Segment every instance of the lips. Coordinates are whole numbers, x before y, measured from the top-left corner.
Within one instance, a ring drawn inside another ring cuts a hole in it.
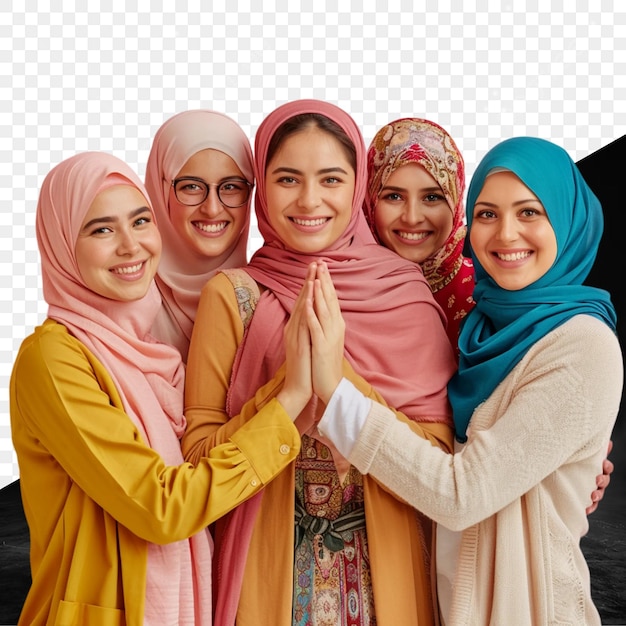
[[[194,221],[193,224],[197,229],[207,233],[213,234],[222,232],[226,229],[228,225],[227,221],[220,222],[214,223],[216,222],[211,223],[201,222]]]
[[[308,219],[296,218],[294,217],[289,219],[299,226],[308,227],[316,227],[324,225],[331,218],[326,218],[324,217],[320,218]]]
[[[132,265],[120,266],[113,268],[110,271],[115,274],[128,275],[134,274],[138,272],[142,269],[145,262],[142,261]]]
[[[500,253],[496,252],[494,253],[500,260],[507,261],[517,261],[525,259],[531,255],[531,251],[519,251],[521,252],[507,253]]]
[[[422,240],[426,238],[430,235],[430,232],[417,232],[398,231],[394,231],[397,236],[401,239],[412,242],[414,241],[418,241]]]

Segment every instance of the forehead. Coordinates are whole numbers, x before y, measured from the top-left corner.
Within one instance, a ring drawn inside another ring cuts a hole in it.
[[[177,176],[191,175],[199,172],[203,173],[207,176],[214,172],[220,173],[225,172],[243,177],[243,174],[237,164],[230,156],[223,152],[212,148],[208,148],[197,152],[190,157],[181,168]]]
[[[272,159],[268,164],[287,166],[291,163],[312,164],[318,164],[322,162],[345,166],[349,162],[344,147],[336,137],[330,133],[315,126],[309,126],[283,139]]]
[[[103,190],[98,193],[89,207],[85,219],[101,216],[110,216],[123,215],[128,211],[143,207],[150,208],[149,204],[143,194],[138,188],[131,185],[116,185]]]

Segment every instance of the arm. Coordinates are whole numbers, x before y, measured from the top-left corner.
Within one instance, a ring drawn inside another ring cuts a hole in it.
[[[20,350],[12,375],[11,400],[16,448],[34,476],[40,466],[43,472],[63,473],[113,517],[138,536],[156,543],[165,543],[182,539],[198,532],[260,489],[284,468],[297,454],[299,447],[297,433],[288,421],[283,428],[270,427],[255,435],[254,440],[236,437],[215,449],[194,468],[187,463],[176,466],[167,465],[157,453],[143,442],[137,429],[123,410],[119,395],[108,373],[89,351],[60,325],[53,323]]]
[[[370,474],[434,520],[454,530],[461,530],[490,516],[524,494],[560,467],[572,461],[589,460],[589,468],[604,451],[619,405],[623,375],[619,345],[613,333],[599,321],[581,315],[564,325],[536,344],[501,385],[498,398],[489,398],[474,414],[468,442],[461,452],[451,456],[413,435],[405,424],[393,419],[388,409],[374,403],[352,450],[347,452],[350,461],[361,471]],[[320,424],[320,429],[332,438],[331,431],[325,428],[326,415]],[[578,492],[585,487],[573,485]]]
[[[293,315],[285,328],[286,354],[287,363],[280,368],[274,378],[261,387],[243,407],[240,413],[231,418],[226,411],[226,401],[234,363],[238,347],[242,340],[244,329],[233,288],[228,278],[218,273],[203,289],[192,336],[188,362],[185,395],[187,429],[182,441],[183,452],[187,460],[196,463],[215,446],[229,440],[248,422],[259,419],[272,420],[279,425],[293,421],[302,410],[311,396],[309,357],[301,361],[298,356],[307,344],[302,342],[303,323],[297,315]],[[302,363],[308,364],[302,370]],[[305,298],[305,293],[298,300]]]

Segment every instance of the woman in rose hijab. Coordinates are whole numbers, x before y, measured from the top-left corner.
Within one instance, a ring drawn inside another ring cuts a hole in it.
[[[191,110],[176,114],[165,122],[156,133],[148,159],[145,183],[157,217],[163,241],[163,253],[155,281],[163,299],[163,306],[151,331],[157,338],[178,348],[185,362],[202,287],[218,269],[245,265],[249,225],[251,194],[254,182],[252,156],[249,140],[235,121],[222,113],[209,110]]]
[[[244,270],[219,272],[203,289],[190,349],[185,403],[189,426],[183,441],[184,456],[194,463],[262,409],[298,415],[296,423],[302,435],[302,453],[270,486],[216,524],[215,624],[233,626],[284,626],[318,624],[410,626],[436,623],[430,556],[432,524],[350,465],[315,428],[324,406],[312,393],[310,372],[285,364],[285,355],[295,343],[301,356],[307,321],[297,312],[311,295],[317,271],[331,274],[346,323],[344,375],[369,397],[385,402],[418,433],[450,452],[450,415],[445,386],[455,367],[454,355],[445,333],[443,316],[420,269],[375,242],[362,211],[367,179],[364,141],[350,115],[330,103],[304,99],[280,106],[263,121],[255,138],[256,216],[264,242]],[[293,378],[306,381],[299,406],[285,404],[280,397],[284,385]]]
[[[183,462],[179,440],[187,426],[183,413],[183,364],[177,350],[152,338],[149,332],[161,304],[154,280],[162,243],[146,191],[137,176],[120,159],[104,153],[86,152],[65,160],[50,171],[42,185],[36,214],[36,229],[41,259],[44,297],[49,306],[47,319],[23,342],[15,361],[10,384],[10,405],[12,436],[19,463],[23,504],[30,533],[31,586],[20,616],[20,626],[43,624],[133,626],[171,624],[194,626],[211,624],[211,573],[212,541],[205,527],[255,493],[297,455],[300,445],[297,429],[285,415],[260,415],[192,466]]]

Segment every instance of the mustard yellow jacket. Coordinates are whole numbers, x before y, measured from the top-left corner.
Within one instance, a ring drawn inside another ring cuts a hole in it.
[[[301,443],[297,430],[285,413],[272,405],[236,432],[194,467],[187,463],[177,467],[167,466],[158,454],[144,443],[130,418],[123,412],[121,399],[110,376],[99,361],[61,325],[49,319],[24,341],[16,358],[10,382],[10,405],[12,436],[19,463],[23,503],[30,531],[32,584],[20,617],[19,625],[141,626],[143,622],[148,542],[165,543],[185,539],[206,529],[208,525],[262,488],[296,457]]]

